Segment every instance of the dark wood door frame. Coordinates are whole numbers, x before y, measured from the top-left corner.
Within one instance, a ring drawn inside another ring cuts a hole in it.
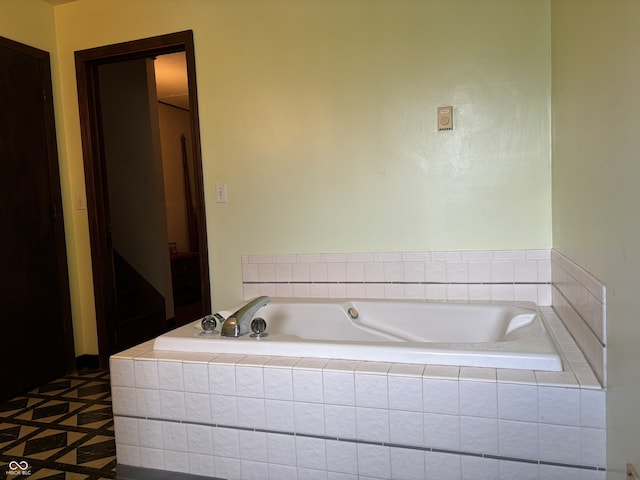
[[[76,71],[87,202],[95,301],[100,366],[107,369],[109,356],[113,351],[115,345],[113,317],[115,303],[112,256],[112,247],[109,234],[108,201],[104,156],[101,135],[98,93],[98,67],[104,64],[184,51],[186,58],[190,106],[192,144],[190,148],[194,162],[194,190],[196,201],[195,212],[198,222],[198,241],[200,246],[201,288],[203,311],[211,311],[211,303],[207,241],[205,221],[204,193],[195,64],[195,54],[192,30],[153,37],[75,52]]]

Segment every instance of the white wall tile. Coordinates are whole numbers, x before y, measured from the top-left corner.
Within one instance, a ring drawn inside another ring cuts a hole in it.
[[[467,301],[469,298],[469,285],[448,284],[447,286],[446,284],[447,298],[448,301]]]
[[[169,450],[163,450],[164,464],[164,469],[168,471],[175,472],[183,473],[188,467],[188,454],[185,452],[181,452]],[[157,466],[152,467],[157,469]]]
[[[605,392],[601,390],[581,389],[581,426],[595,428],[606,428],[606,423]]]
[[[424,277],[426,282],[446,282],[447,278],[446,269],[446,262],[438,261],[433,261],[429,262],[425,262],[425,266]]]
[[[356,373],[355,378],[355,383],[356,405],[364,407],[384,408],[388,408],[388,394],[387,375],[363,374]]]
[[[262,429],[266,428],[266,422],[265,401],[261,398],[237,397],[238,419],[238,425],[242,427]]]
[[[364,264],[364,273],[366,282],[380,282],[384,281],[384,271],[382,263],[366,262]]]
[[[184,393],[185,405],[185,419],[188,421],[203,423],[211,423],[211,411],[210,398],[208,394],[186,392]]]
[[[539,421],[545,423],[576,426],[580,426],[580,389],[574,388],[548,387],[542,386],[538,390],[539,414]]]
[[[454,261],[446,263],[446,281],[456,283],[467,283],[469,280],[469,267],[468,262],[464,261]]]
[[[197,475],[202,476],[209,477],[213,476],[214,472],[214,457],[211,455],[188,453],[189,471],[190,475]]]
[[[425,446],[435,448],[450,450],[460,450],[460,416],[426,413],[423,415],[424,427],[424,432]]]
[[[236,395],[236,383],[235,366],[230,364],[224,364],[210,363],[208,367],[210,393],[218,395]]]
[[[270,463],[292,466],[296,465],[295,435],[285,435],[273,433],[267,433],[267,444],[268,458]]]
[[[308,480],[327,480],[327,472],[324,470],[320,470],[301,467],[297,467],[297,472],[298,478],[302,478]],[[362,480],[367,480],[365,479],[359,479]]]
[[[499,465],[498,460],[471,456],[461,456],[461,460],[462,480],[494,480],[499,478]]]
[[[499,434],[499,451],[500,455],[508,457],[534,460],[538,459],[538,423],[501,420],[498,422]]]
[[[237,425],[238,419],[238,411],[236,397],[232,396],[214,395],[210,395],[211,409],[211,415],[212,423],[226,425]]]
[[[604,429],[586,428],[581,428],[581,463],[584,465],[588,465],[600,467],[606,467],[606,432]]]
[[[358,472],[360,476],[369,476],[377,478],[389,478],[391,474],[390,461],[390,455],[389,448],[381,446],[365,444],[357,444],[358,462]]]
[[[346,439],[353,439],[357,437],[356,422],[356,408],[352,406],[334,405],[327,404],[324,406],[325,410],[325,433],[327,436]]]
[[[263,371],[262,367],[241,365],[236,365],[236,394],[240,397],[252,397],[259,398],[264,397],[263,375]]]
[[[363,440],[382,442],[389,442],[389,411],[385,409],[368,408],[360,407],[356,407],[356,416],[357,438]]]
[[[496,419],[475,417],[460,416],[460,423],[461,451],[489,454],[498,454],[498,423]]]
[[[393,261],[391,262],[383,262],[383,277],[385,282],[400,282],[404,281],[404,266],[402,262],[398,261]]]
[[[318,370],[306,370],[297,368],[293,370],[293,393],[295,401],[304,402],[310,402],[323,403],[323,394],[322,371]]]
[[[462,474],[461,471],[461,462],[460,455],[446,453],[426,451],[425,455],[426,479],[449,480],[460,480]]]
[[[423,408],[424,412],[449,414],[450,415],[459,415],[460,411],[459,404],[459,385],[458,381],[448,380],[443,380],[428,378],[423,378]]]
[[[141,459],[140,458],[140,447],[136,446],[127,445],[116,443],[116,453],[119,464],[139,467]]]
[[[293,402],[284,400],[276,400],[266,399],[265,402],[266,426],[267,429],[286,432],[293,432],[295,428]]]
[[[497,418],[497,385],[495,382],[473,381],[460,381],[460,411],[461,415],[475,416],[493,418]]]
[[[390,409],[414,411],[415,412],[421,412],[423,408],[422,385],[422,376],[404,376],[388,375],[388,385],[389,407]]]
[[[263,370],[265,398],[283,400],[293,400],[293,391],[292,368],[279,368],[266,366]]]
[[[541,464],[539,467],[540,480],[581,480],[581,470],[574,468],[565,467],[550,465]]]
[[[500,480],[539,480],[539,469],[538,464],[534,463],[518,462],[512,461],[500,460],[499,463]]]
[[[240,463],[241,463],[241,476],[243,480],[263,480],[268,477],[268,464],[266,463],[243,459]]]
[[[514,262],[510,260],[495,260],[491,262],[491,282],[514,282]]]
[[[324,427],[325,423],[324,412],[324,405],[319,403],[294,402],[294,413],[295,429],[296,433],[303,433],[317,435],[324,435],[325,432]]]
[[[240,448],[238,430],[230,428],[223,428],[217,427],[213,429],[214,449],[214,456],[230,457],[236,459],[240,459]],[[219,475],[222,473],[217,470],[217,462],[216,464],[216,474]]]
[[[577,465],[581,461],[580,448],[580,427],[549,425],[541,423],[539,426],[539,448],[540,460]]]
[[[136,418],[114,416],[114,426],[116,443],[131,445],[135,446],[139,445],[138,436],[138,423]]]
[[[199,425],[187,424],[187,451],[190,453],[194,453],[213,456],[213,427],[206,425]]]
[[[135,416],[137,413],[137,400],[136,389],[131,387],[111,386],[112,402],[112,410],[115,415],[126,415]]]
[[[144,468],[153,468],[162,470],[165,468],[163,450],[161,449],[155,449],[143,447],[139,447],[139,452],[140,466]]]
[[[427,300],[432,300],[441,301],[446,300],[447,296],[447,286],[443,284],[426,284],[425,287],[425,296]]]
[[[110,357],[110,380],[112,386],[117,386],[134,387],[135,383],[133,361],[132,359]]]
[[[144,447],[150,448],[163,449],[162,422],[157,420],[137,419],[139,436],[139,444]]]
[[[162,390],[159,392],[160,396],[160,400],[161,418],[176,420],[182,420],[185,416],[185,400],[183,391],[174,391]]]
[[[239,458],[231,458],[223,456],[214,456],[214,467],[215,475],[221,478],[236,479],[241,478],[242,472],[241,466],[241,462]]]
[[[322,470],[326,470],[327,465],[326,461],[325,440],[323,439],[297,436],[295,441],[296,445],[296,459],[298,467]]]
[[[182,363],[183,375],[183,383],[185,392],[204,393],[209,393],[209,385],[208,364],[204,363],[197,363],[186,362]]]
[[[270,463],[268,465],[268,476],[269,480],[298,480],[298,469],[294,466],[282,465]]]
[[[403,264],[404,272],[404,280],[407,282],[424,282],[425,276],[425,266],[424,261],[408,261]]]
[[[469,261],[468,265],[469,275],[469,282],[491,282],[491,261]]]
[[[515,282],[538,282],[538,261],[534,260],[515,260],[514,263],[514,278]]]
[[[395,448],[390,448],[390,457],[391,479],[406,480],[425,480],[425,459],[424,452],[418,450]]]
[[[524,385],[513,383],[506,383],[498,382],[497,386],[498,390],[498,417],[501,419],[534,422],[538,422],[538,387],[531,385]]]
[[[268,462],[267,443],[267,434],[264,432],[259,432],[247,430],[241,430],[238,432],[240,447],[240,458],[243,459],[252,460],[258,462]]]
[[[513,284],[500,284],[496,285],[491,285],[491,301],[513,301],[515,297],[514,286]]]
[[[355,381],[354,374],[349,372],[334,372],[325,370],[322,373],[324,396],[324,403],[339,405],[355,405]]]
[[[134,359],[134,366],[135,384],[137,388],[155,389],[159,389],[157,361],[155,360],[144,360]]]
[[[356,443],[327,440],[326,443],[326,455],[327,467],[329,471],[339,472],[354,475],[358,473],[357,447]]]
[[[183,452],[187,452],[187,436],[186,425],[178,422],[162,422],[162,426],[163,448],[166,450],[170,450]]]
[[[425,286],[422,284],[405,284],[404,297],[406,299],[412,299],[421,300],[425,299]]]
[[[421,412],[407,411],[389,410],[389,428],[390,442],[397,444],[417,446],[424,446],[424,441],[423,415]]]
[[[158,390],[140,389],[135,389],[136,401],[136,410],[147,417],[156,418],[161,418],[161,411],[159,391]],[[121,414],[125,412],[117,412]]]

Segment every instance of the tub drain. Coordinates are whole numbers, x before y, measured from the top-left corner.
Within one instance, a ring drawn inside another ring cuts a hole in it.
[[[348,315],[353,319],[357,319],[359,317],[359,313],[357,309],[353,307],[352,307],[347,310]]]

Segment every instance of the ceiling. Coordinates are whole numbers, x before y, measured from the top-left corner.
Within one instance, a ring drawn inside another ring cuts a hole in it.
[[[154,60],[155,68],[157,95],[159,101],[185,109],[189,109],[189,95],[187,78],[186,57],[184,51],[179,53],[160,55]]]

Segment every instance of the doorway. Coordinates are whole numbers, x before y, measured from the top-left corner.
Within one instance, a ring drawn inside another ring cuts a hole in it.
[[[198,113],[193,33],[187,31],[75,52],[94,285],[100,366],[106,368],[111,354],[157,336],[173,326],[183,324],[211,311],[211,303]],[[159,133],[157,86],[150,81],[155,69],[154,59],[174,54],[183,54],[188,92],[185,104],[181,107],[187,131],[172,140],[172,163],[182,166],[180,181],[185,195],[183,203],[183,223],[188,231],[178,239],[169,237],[164,172],[160,143],[156,137]]]

